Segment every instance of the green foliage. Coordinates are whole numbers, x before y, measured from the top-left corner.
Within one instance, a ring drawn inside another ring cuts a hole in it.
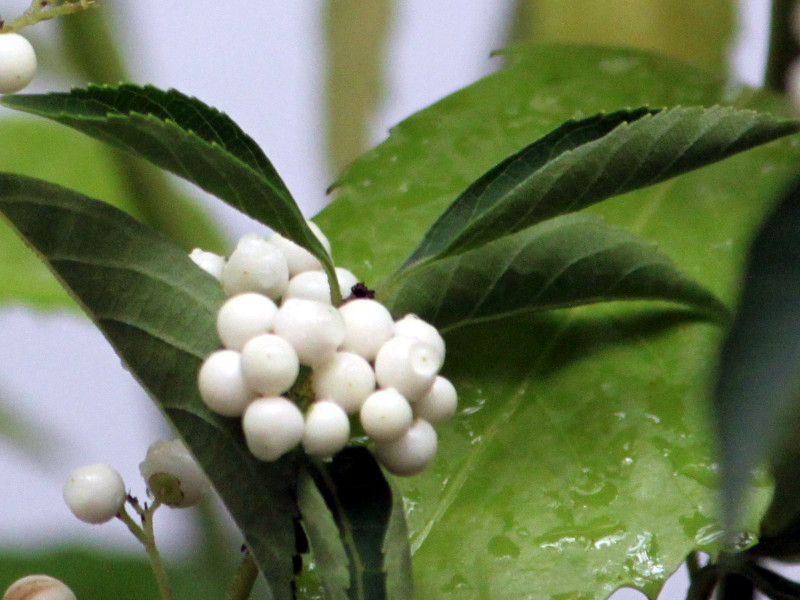
[[[291,598],[292,558],[295,553],[294,520],[296,509],[292,491],[295,467],[291,458],[269,464],[257,460],[247,451],[238,421],[215,416],[200,400],[196,380],[201,361],[220,345],[215,329],[216,312],[224,297],[221,288],[213,278],[195,266],[182,249],[113,207],[48,183],[12,175],[0,175],[0,211],[32,246],[91,317],[198,458],[243,533],[256,560],[271,586],[275,600]]]
[[[329,257],[319,241],[311,231],[288,190],[270,162],[255,142],[224,114],[174,90],[165,92],[149,86],[120,85],[116,86],[92,86],[83,90],[76,89],[69,93],[7,96],[0,101],[8,107],[49,118],[141,157],[192,182],[304,247],[318,257],[331,276],[333,268]]]
[[[603,598],[616,588],[631,584],[654,597],[666,577],[693,548],[713,551],[721,533],[714,511],[715,471],[705,407],[705,390],[719,329],[682,312],[633,303],[616,303],[533,314],[450,329],[445,374],[457,383],[462,410],[452,424],[442,427],[438,457],[431,470],[400,483],[408,504],[416,587],[419,597],[525,597]],[[706,74],[650,55],[624,50],[548,46],[510,51],[509,67],[445,99],[396,126],[388,140],[351,165],[337,181],[337,200],[316,219],[331,239],[337,262],[354,269],[369,285],[382,281],[394,300],[392,275],[413,251],[418,238],[462,191],[491,167],[569,119],[630,106],[718,105],[723,100],[740,108],[780,111],[773,99],[741,89],[736,95]],[[654,242],[683,270],[724,299],[731,299],[744,242],[791,171],[799,153],[782,142],[587,209]],[[449,283],[441,278],[427,290],[434,297]],[[370,227],[353,234],[353,216]]]

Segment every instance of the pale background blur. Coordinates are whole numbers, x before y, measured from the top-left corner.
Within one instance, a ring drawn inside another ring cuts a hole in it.
[[[331,181],[326,162],[324,140],[324,56],[322,0],[266,0],[224,3],[218,1],[100,0],[118,8],[121,33],[135,82],[178,89],[226,112],[264,148],[309,217],[325,204],[324,190]],[[35,548],[58,542],[81,540],[93,545],[107,544],[139,552],[138,544],[119,522],[100,527],[82,524],[71,516],[61,500],[61,483],[74,467],[94,462],[107,462],[118,469],[135,495],[145,493],[137,468],[147,446],[166,430],[160,415],[119,362],[110,347],[88,321],[77,316],[41,315],[16,308],[0,310],[0,398],[13,400],[16,414],[45,435],[48,451],[44,460],[24,453],[0,440],[0,544]],[[370,142],[379,143],[393,123],[497,68],[489,53],[502,45],[509,18],[508,1],[398,0],[391,26],[385,68],[388,75],[378,113],[370,126]],[[767,0],[740,0],[740,29],[732,52],[734,77],[755,86],[761,83],[769,8]],[[191,533],[191,521],[184,516],[164,510],[157,523],[167,555],[179,556]],[[218,202],[211,205],[230,239],[261,228]],[[52,76],[36,79],[31,91],[62,89],[68,85]],[[28,6],[27,0],[0,0],[0,14],[13,16]],[[42,53],[52,28],[36,26],[34,40]]]

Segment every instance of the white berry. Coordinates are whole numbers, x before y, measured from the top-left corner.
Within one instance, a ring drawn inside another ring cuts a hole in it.
[[[222,274],[222,284],[225,291],[229,296],[249,291],[262,293],[273,299],[279,298],[285,290],[288,283],[289,275],[288,266],[284,255],[279,248],[256,235],[250,234],[242,237],[224,267]]]
[[[389,440],[398,438],[410,427],[413,421],[413,415],[411,407],[405,397],[396,390],[391,388],[376,391],[366,399],[360,410],[360,421],[365,432],[376,440]]]
[[[145,460],[138,466],[152,496],[171,507],[189,507],[198,504],[209,489],[209,482],[199,465],[181,440],[176,439],[171,441],[159,440],[150,445],[147,451]]]
[[[285,301],[280,308],[274,320],[274,332],[288,341],[295,348],[301,364],[314,367],[332,359],[336,351],[345,338],[345,327],[341,316],[336,308],[316,301],[293,298]]]
[[[321,270],[322,266],[318,259],[307,250],[288,239],[277,233],[273,233],[268,239],[268,242],[279,248],[285,257],[288,265],[290,277],[306,271],[317,270]],[[307,224],[317,238],[322,244],[327,253],[330,254],[331,250],[330,242],[317,225],[311,221],[307,221]]]
[[[284,397],[272,397],[256,399],[244,413],[242,424],[247,445],[253,455],[264,461],[273,461],[292,449],[299,444],[303,437],[305,429],[303,414],[294,403]]]
[[[301,298],[331,304],[330,288],[326,272],[319,270],[301,272],[291,278],[283,298]],[[340,293],[343,299],[351,295],[351,287],[359,281],[348,269],[337,267],[335,270],[339,284]]]
[[[233,350],[219,350],[208,356],[201,367],[198,376],[198,382],[201,399],[212,411],[223,416],[233,417],[241,416],[254,395],[246,386],[243,376],[241,362],[241,354]]]
[[[370,361],[375,359],[381,346],[393,337],[395,324],[387,308],[375,300],[362,298],[349,301],[342,305],[339,310],[345,324],[345,339],[341,349],[359,354]]]
[[[322,400],[313,403],[306,416],[304,435],[302,441],[305,451],[311,455],[323,457],[331,457],[348,443],[350,432],[350,424],[349,419],[343,408],[332,401]]]
[[[447,421],[455,414],[457,406],[457,391],[451,382],[447,379],[441,376],[437,376],[430,391],[424,396],[415,402],[413,408],[415,416],[423,419],[434,425],[443,423]]]
[[[396,322],[395,327],[395,335],[399,337],[410,337],[435,348],[441,355],[443,362],[445,357],[445,344],[443,339],[435,327],[413,314],[409,314]]]
[[[216,278],[218,281],[221,280],[223,270],[225,263],[225,258],[212,252],[205,251],[199,248],[195,248],[189,255],[190,259],[198,266],[205,271]]]
[[[431,424],[419,418],[403,435],[396,439],[388,441],[376,441],[375,446],[376,456],[380,463],[392,474],[403,476],[409,476],[417,474],[424,470],[436,455],[438,443],[436,432]]]
[[[18,92],[24,88],[32,81],[37,69],[37,61],[34,48],[27,39],[16,33],[12,32],[0,34],[0,94],[6,94]]]
[[[314,371],[312,379],[312,386],[316,399],[330,399],[339,405],[349,414],[357,413],[368,396],[374,391],[376,383],[374,372],[370,364],[362,357],[356,354],[348,352],[337,352],[332,360]]]
[[[92,464],[78,469],[73,472],[65,483],[63,490],[63,497],[68,507],[75,516],[82,521],[94,524],[104,523],[115,517],[122,507],[126,497],[124,481],[117,471],[108,465],[104,464]]]
[[[58,579],[45,575],[29,575],[16,580],[6,591],[2,600],[77,600],[76,596],[68,586]]]
[[[442,356],[436,349],[413,338],[401,337],[395,337],[384,344],[379,351],[375,361],[375,367],[376,379],[379,386],[385,388],[394,387],[409,400],[413,402],[428,393],[442,364]]]
[[[242,372],[246,385],[252,390],[264,396],[277,396],[287,391],[294,383],[299,372],[299,363],[298,356],[291,344],[281,337],[271,334],[262,334],[251,339],[243,348],[241,357]]]
[[[221,306],[217,318],[217,330],[223,345],[227,348],[240,351],[249,340],[257,335],[270,332],[278,308],[272,300],[263,294],[250,292],[237,295],[230,298]]]

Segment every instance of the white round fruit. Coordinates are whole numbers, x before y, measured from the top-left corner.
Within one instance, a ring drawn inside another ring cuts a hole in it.
[[[342,449],[348,443],[350,432],[350,423],[347,415],[343,408],[334,402],[325,400],[312,403],[305,420],[305,428],[302,443],[305,450],[310,455],[322,457],[330,457]]]
[[[390,313],[381,303],[375,300],[362,298],[349,301],[343,304],[339,310],[345,324],[345,338],[342,346],[343,350],[356,353],[368,360],[373,361],[382,345],[393,337],[395,325]]]
[[[63,489],[63,497],[68,507],[75,516],[82,521],[94,524],[104,523],[115,517],[121,509],[126,497],[125,483],[118,472],[107,464],[98,463],[76,469],[67,480]]]
[[[380,349],[375,360],[375,372],[378,385],[383,388],[395,388],[412,403],[429,392],[442,364],[442,355],[433,347],[408,337],[394,337],[383,345]]]
[[[212,411],[223,416],[232,417],[241,416],[247,406],[254,396],[245,383],[242,371],[241,354],[233,350],[219,350],[208,356],[201,367],[198,376],[198,383],[201,399]]]
[[[274,332],[290,343],[298,354],[300,364],[315,367],[332,359],[336,351],[345,338],[345,326],[339,311],[330,305],[310,300],[292,298],[283,302],[274,320]]]
[[[305,427],[303,415],[297,406],[291,401],[282,397],[258,398],[250,404],[243,416],[242,425],[247,445],[251,453],[258,458],[265,461],[274,461],[298,445],[303,438]]]
[[[36,574],[23,577],[12,583],[3,596],[2,600],[77,600],[76,596],[68,586],[58,579],[45,575]]]
[[[245,344],[241,354],[242,375],[248,388],[264,396],[277,396],[287,391],[294,383],[299,372],[299,363],[298,356],[291,344],[281,337],[271,334],[262,334],[253,338]]]
[[[199,248],[195,248],[189,255],[190,258],[195,264],[218,280],[221,280],[223,270],[225,263],[225,258],[212,252],[205,251]]]
[[[288,265],[290,277],[306,271],[317,270],[321,270],[322,266],[318,259],[307,250],[281,235],[277,233],[273,233],[268,239],[268,242],[279,248],[285,257]],[[330,242],[317,225],[311,221],[307,221],[307,225],[322,244],[327,253],[330,254],[331,250]]]
[[[376,441],[375,450],[378,461],[392,474],[403,476],[411,476],[419,473],[427,467],[435,456],[438,446],[437,435],[432,425],[419,418],[403,435],[396,439],[388,441]]]
[[[294,298],[301,298],[331,304],[330,288],[326,272],[319,270],[312,270],[299,273],[290,279],[283,299]],[[345,298],[351,295],[351,289],[359,280],[347,269],[336,267],[336,271],[341,297]]]
[[[434,425],[443,423],[447,421],[455,414],[457,407],[457,390],[449,380],[441,376],[437,376],[429,392],[413,404],[413,409],[415,416],[425,420]]]
[[[145,460],[139,465],[140,472],[154,498],[171,507],[188,507],[197,505],[207,492],[210,486],[209,482],[199,465],[181,440],[177,439],[171,441],[163,440],[156,441],[148,447]]]
[[[16,33],[12,32],[0,34],[0,94],[16,93],[26,87],[32,80],[35,75],[37,67],[37,61],[34,48],[27,39]]]
[[[413,421],[413,415],[411,407],[406,398],[393,388],[376,391],[367,398],[361,408],[359,414],[361,424],[365,432],[374,439],[384,441],[398,438],[410,427]]]
[[[225,292],[230,296],[245,292],[258,292],[266,295],[273,299],[279,298],[284,292],[288,283],[289,273],[286,259],[280,249],[257,235],[251,234],[242,237],[223,268],[221,281]]]
[[[395,335],[399,337],[407,337],[415,339],[436,349],[441,355],[443,362],[445,358],[445,342],[435,327],[413,314],[408,314],[395,323]]]
[[[221,307],[217,316],[217,331],[223,344],[227,348],[240,351],[251,338],[270,331],[278,308],[272,300],[263,294],[250,292],[231,296]]]
[[[314,371],[312,378],[312,388],[316,399],[330,399],[339,405],[349,414],[357,413],[368,396],[374,391],[376,383],[374,372],[370,364],[362,357],[356,354],[348,352],[337,352],[332,359]]]

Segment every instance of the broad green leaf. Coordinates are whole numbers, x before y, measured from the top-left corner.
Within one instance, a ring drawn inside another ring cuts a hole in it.
[[[313,500],[314,492],[308,489],[308,480],[303,484],[308,498],[301,505],[303,519],[312,525],[310,533],[312,546],[324,548],[329,555],[320,567],[320,580],[331,598],[347,598],[351,600],[396,600],[411,599],[412,593],[408,539],[401,503],[395,495],[371,453],[365,447],[348,447],[336,455],[330,464],[308,463],[309,474],[324,502]],[[341,569],[333,559],[342,560],[342,546],[346,556],[345,564],[350,573],[343,581]],[[335,523],[339,540],[334,539],[330,526],[331,520]]]
[[[714,392],[714,407],[722,454],[723,494],[726,522],[733,528],[741,512],[752,470],[770,457],[778,460],[781,447],[797,436],[796,420],[800,414],[800,247],[800,181],[788,189],[779,205],[762,226],[750,247],[737,316],[721,348]],[[784,512],[790,507],[773,505],[770,512],[774,519],[765,524],[770,536],[779,535],[784,525],[775,513]],[[799,515],[795,497],[790,503],[794,521]],[[784,477],[796,478],[795,470],[781,473]],[[784,503],[789,499],[780,493],[776,498]],[[786,485],[779,480],[778,487]]]
[[[312,252],[323,264],[334,279],[330,258],[320,242],[310,229],[288,190],[270,162],[255,142],[224,114],[174,90],[163,91],[151,86],[142,87],[125,84],[116,86],[94,86],[65,93],[5,96],[0,102],[11,108],[46,117],[141,157],[192,182]]]
[[[557,217],[467,252],[407,269],[381,290],[381,299],[397,317],[413,312],[442,330],[525,313],[605,301],[650,299],[672,301],[687,304],[706,314],[718,319],[727,317],[727,309],[697,282],[683,273],[651,243],[629,233],[626,229],[608,226],[598,216],[578,213]]]
[[[405,497],[411,534],[416,595],[421,598],[546,598],[600,600],[622,586],[634,586],[654,598],[666,578],[694,548],[713,552],[723,528],[716,522],[716,472],[708,421],[707,388],[720,329],[685,312],[646,302],[602,304],[526,315],[450,330],[444,372],[459,389],[460,411],[452,421],[439,427],[439,452],[431,468],[420,475],[396,481]],[[706,74],[656,56],[627,50],[545,45],[511,51],[507,67],[400,123],[385,142],[348,167],[339,179],[338,197],[316,220],[330,238],[337,261],[372,286],[394,272],[452,199],[495,164],[568,120],[631,106],[712,106],[724,101],[740,108],[780,111],[782,106],[772,98],[746,89],[734,89]],[[586,210],[657,244],[685,272],[730,304],[747,241],[800,159],[796,139],[771,143],[686,175],[606,201]],[[366,226],[353,235],[354,214]]]
[[[608,198],[657,183],[799,130],[800,123],[753,112],[723,107],[706,108],[695,107],[671,109],[653,114],[642,110],[595,117],[560,128],[500,163],[461,194],[433,225],[409,260],[418,261],[426,258],[451,256],[521,230],[554,216],[579,210]]]
[[[130,213],[173,238],[185,248],[200,246],[208,250],[224,252],[222,237],[204,213],[166,184],[164,176],[149,165],[137,161],[138,165],[131,164],[133,157],[123,160],[122,153],[56,124],[27,117],[23,119],[4,119],[0,121],[3,143],[0,149],[0,171],[38,177],[79,191],[92,197],[100,198]],[[8,226],[0,222],[0,303],[19,302],[39,308],[75,307],[68,296],[42,263],[30,252]],[[161,206],[151,204],[140,197],[157,192],[160,199],[169,198],[170,202]],[[132,181],[146,182],[146,189],[132,189]]]
[[[250,549],[270,585],[275,600],[291,599],[292,559],[296,549],[292,518],[296,513],[293,486],[295,468],[290,458],[272,463],[261,463],[248,452],[237,420],[222,418],[211,413],[200,400],[195,379],[203,358],[221,346],[215,330],[216,312],[225,297],[216,280],[194,265],[182,249],[115,208],[53,184],[19,176],[0,174],[0,213],[12,224],[28,245],[34,249],[94,321],[199,460],[244,535]]]

